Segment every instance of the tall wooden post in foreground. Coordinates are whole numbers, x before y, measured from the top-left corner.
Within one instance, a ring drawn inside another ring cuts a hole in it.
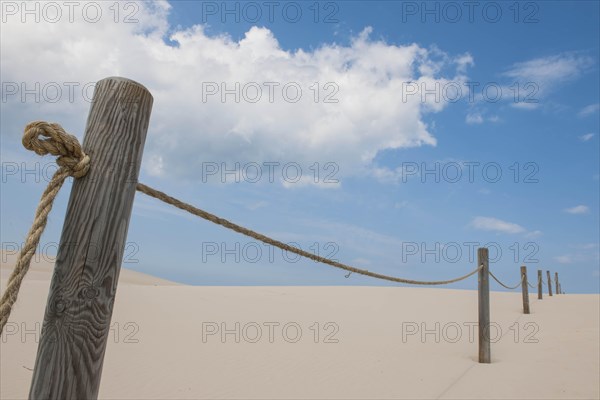
[[[33,399],[92,399],[97,398],[119,274],[153,100],[147,89],[132,80],[114,77],[105,79],[97,83],[86,126],[83,149],[90,157],[91,163],[88,175],[74,180],[65,219],[45,313],[29,396]]]
[[[528,289],[527,269],[526,266],[521,266],[522,291],[523,303],[523,313],[526,314],[530,314],[529,298]]]
[[[555,273],[555,290],[557,295],[560,294],[559,283],[558,277],[558,273],[556,271]]]
[[[483,267],[479,270],[478,277],[478,320],[479,342],[479,363],[491,363],[490,330],[490,312],[489,289],[489,252],[487,248],[478,248],[478,266]]]
[[[538,270],[538,299],[543,299],[543,285],[542,270]]]
[[[549,296],[553,296],[552,291],[552,282],[551,275],[549,270],[545,271],[547,272],[548,288]]]

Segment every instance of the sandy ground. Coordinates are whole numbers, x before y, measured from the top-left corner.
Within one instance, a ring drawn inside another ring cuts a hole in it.
[[[180,285],[128,270],[122,270],[100,390],[100,399],[176,399],[199,398],[274,399],[395,399],[399,398],[486,399],[598,399],[600,395],[600,296],[566,294],[538,300],[531,295],[532,315],[521,314],[521,294],[492,292],[491,297],[491,319],[498,332],[492,345],[492,364],[477,364],[477,339],[474,325],[477,320],[477,291],[396,287],[195,287]],[[27,398],[51,273],[51,264],[37,263],[23,285],[18,305],[2,336],[0,347],[0,398],[5,399]],[[2,290],[12,264],[2,263]]]

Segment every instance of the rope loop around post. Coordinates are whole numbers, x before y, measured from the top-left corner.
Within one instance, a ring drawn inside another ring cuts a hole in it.
[[[77,178],[85,176],[89,170],[90,164],[90,159],[88,155],[84,153],[78,140],[75,136],[68,134],[58,123],[50,123],[42,121],[36,121],[30,123],[26,126],[22,141],[23,145],[26,149],[31,150],[40,155],[52,154],[58,157],[56,161],[58,165],[66,171],[68,175]],[[40,140],[40,136],[49,138]]]
[[[13,307],[17,300],[21,284],[30,266],[31,260],[35,253],[41,237],[47,223],[47,218],[52,208],[54,200],[67,177],[81,178],[86,175],[90,167],[90,157],[85,153],[76,137],[67,133],[59,124],[40,121],[36,121],[26,125],[22,141],[25,148],[33,151],[39,155],[51,154],[59,157],[55,160],[60,167],[54,174],[43,194],[36,210],[34,220],[21,250],[18,255],[14,269],[8,279],[7,286],[0,300],[0,335],[7,322]],[[44,136],[48,139],[39,139]]]

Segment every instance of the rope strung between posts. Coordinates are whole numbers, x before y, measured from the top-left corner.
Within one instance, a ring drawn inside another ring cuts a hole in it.
[[[530,284],[532,283],[527,282],[529,287],[533,289],[537,288],[535,287],[537,286]],[[539,285],[541,281],[541,277],[538,276],[538,285]]]
[[[7,322],[13,306],[17,300],[20,287],[23,280],[30,267],[31,260],[37,248],[41,236],[47,224],[47,218],[52,208],[53,202],[62,185],[67,177],[81,178],[86,175],[90,167],[90,157],[84,153],[76,137],[69,134],[58,124],[36,121],[27,125],[22,140],[24,147],[40,155],[51,154],[59,157],[56,161],[60,168],[56,171],[43,194],[35,214],[34,221],[23,246],[17,258],[15,267],[8,280],[7,287],[0,300],[0,335]],[[390,276],[357,268],[307,252],[248,229],[176,199],[138,182],[136,189],[143,193],[214,223],[237,232],[290,252],[346,271],[393,282],[418,285],[441,285],[461,281],[477,273],[482,267],[481,265],[466,275],[453,279],[438,281],[419,281]],[[48,139],[39,139],[44,136]]]
[[[209,221],[229,229],[289,252],[338,268],[351,272],[379,279],[400,283],[420,285],[442,285],[457,282],[466,279],[479,271],[481,266],[463,276],[454,279],[439,281],[418,281],[390,276],[357,268],[313,254],[248,229],[183,202],[155,189],[149,187],[139,182],[136,190]]]
[[[505,288],[511,290],[515,289],[521,286],[524,281],[524,275],[521,279],[521,280],[516,286],[510,287],[501,282],[492,272],[490,269],[489,273],[495,281]]]
[[[7,322],[13,306],[16,302],[21,284],[30,266],[31,260],[39,243],[40,238],[47,224],[47,218],[52,208],[54,200],[67,177],[72,176],[78,178],[85,176],[89,169],[91,159],[82,150],[77,138],[65,132],[60,125],[37,121],[31,123],[26,126],[22,142],[25,148],[33,151],[39,155],[51,154],[59,157],[56,161],[59,167],[52,177],[47,187],[43,193],[35,214],[34,220],[26,238],[25,242],[17,257],[15,267],[8,280],[7,287],[0,300],[0,334]],[[48,139],[39,139],[44,136]]]

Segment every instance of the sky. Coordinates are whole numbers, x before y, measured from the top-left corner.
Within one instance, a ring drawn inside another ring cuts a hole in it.
[[[346,1],[246,2],[159,1],[155,2],[2,2],[0,149],[2,172],[0,204],[2,250],[13,254],[21,247],[43,189],[56,168],[52,157],[39,157],[21,147],[22,128],[33,119],[57,122],[82,141],[95,81],[119,75],[143,84],[155,96],[139,181],[220,216],[313,253],[376,272],[418,280],[442,280],[457,277],[475,269],[477,247],[490,248],[490,269],[508,285],[518,282],[520,265],[527,265],[531,280],[539,269],[558,272],[565,293],[600,293],[599,241],[600,97],[599,73],[600,9],[597,1],[477,2]],[[122,266],[179,282],[198,285],[391,285],[384,281],[358,276],[288,254],[136,194]],[[37,256],[52,261],[56,253],[71,185],[70,179],[58,196]],[[477,289],[475,277],[446,287]]]

